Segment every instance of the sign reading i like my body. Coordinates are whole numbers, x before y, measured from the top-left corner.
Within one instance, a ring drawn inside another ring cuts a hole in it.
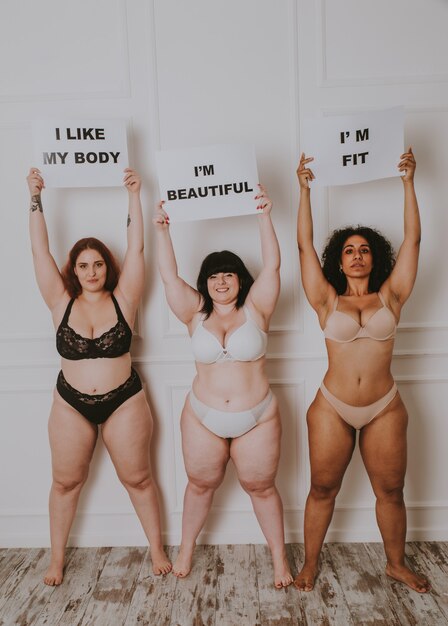
[[[305,120],[302,132],[302,149],[307,156],[313,156],[315,160],[309,164],[315,176],[312,185],[325,186],[350,184],[401,175],[397,168],[404,144],[404,111],[402,107],[396,107],[391,109],[371,112],[348,116],[334,116]]]
[[[33,123],[34,151],[34,164],[41,172],[47,187],[88,187],[119,186],[123,184],[123,171],[128,165],[126,120],[40,120]]]
[[[157,166],[161,199],[166,201],[164,207],[170,218],[170,222],[197,220],[257,213],[257,201],[255,197],[258,192],[258,176],[255,152],[253,146],[234,144],[223,144],[179,150],[162,151],[157,154]]]

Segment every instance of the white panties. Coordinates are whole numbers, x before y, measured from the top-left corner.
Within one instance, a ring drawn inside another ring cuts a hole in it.
[[[201,423],[212,432],[218,436],[224,438],[233,438],[238,437],[246,433],[256,426],[260,418],[272,400],[273,394],[269,388],[267,395],[261,402],[251,409],[243,411],[233,412],[226,412],[209,407],[198,399],[192,390],[190,390],[189,399],[192,408]]]

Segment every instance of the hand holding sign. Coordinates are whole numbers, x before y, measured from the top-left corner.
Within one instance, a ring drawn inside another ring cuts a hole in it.
[[[257,210],[261,210],[265,215],[269,215],[272,210],[273,204],[267,193],[266,189],[260,184],[257,185],[260,189],[259,193],[255,197],[256,200],[260,200],[257,206]]]
[[[309,182],[315,179],[315,177],[311,169],[306,167],[310,162],[314,160],[314,157],[310,157],[306,158],[304,153],[302,152],[297,172],[299,183],[301,189],[309,189]]]
[[[156,206],[156,210],[155,210],[153,218],[153,222],[154,226],[160,230],[165,230],[169,227],[170,223],[169,217],[164,208],[165,201],[161,200]]]
[[[31,197],[37,196],[41,194],[42,189],[45,188],[45,184],[40,172],[37,168],[32,167],[27,178],[27,182],[29,189]]]
[[[398,168],[400,172],[406,172],[402,177],[402,182],[412,182],[414,178],[414,175],[416,167],[416,163],[411,146],[407,152],[401,155],[399,165],[398,163]]]
[[[139,194],[141,187],[141,181],[140,177],[137,172],[127,167],[124,171],[125,172],[124,181],[124,185],[127,189],[130,194]]]

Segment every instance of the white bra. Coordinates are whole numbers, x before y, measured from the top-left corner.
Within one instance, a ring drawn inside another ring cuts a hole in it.
[[[217,337],[203,326],[203,319],[198,323],[191,337],[193,353],[197,362],[209,364],[224,361],[254,361],[265,355],[267,346],[267,333],[260,329],[251,317],[248,309],[245,305],[243,309],[246,317],[246,321],[234,331],[231,334],[227,339],[225,348],[221,344]]]

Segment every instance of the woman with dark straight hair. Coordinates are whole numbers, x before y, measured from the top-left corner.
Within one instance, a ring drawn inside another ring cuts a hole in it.
[[[135,316],[144,286],[143,223],[140,195],[141,182],[137,173],[129,168],[125,170],[124,184],[129,194],[129,210],[127,224],[127,248],[121,274],[111,251],[100,241],[92,237],[79,240],[71,250],[61,273],[50,251],[41,198],[44,182],[38,169],[32,168],[27,178],[31,198],[29,223],[34,266],[39,289],[51,312],[56,332],[56,346],[62,360],[49,420],[49,434],[52,458],[53,481],[49,500],[51,547],[51,561],[43,582],[49,585],[60,585],[63,578],[65,549],[82,487],[86,480],[100,425],[103,439],[120,480],[127,490],[150,544],[153,570],[156,575],[170,572],[171,565],[163,550],[156,485],[151,476],[149,449],[153,424],[149,406],[138,374],[131,366],[130,347]]]
[[[255,281],[240,258],[230,251],[213,252],[203,260],[195,290],[178,275],[176,259],[169,231],[169,219],[160,201],[153,221],[156,228],[159,268],[170,308],[187,327],[191,338],[197,373],[185,402],[181,417],[182,446],[188,481],[185,493],[182,523],[182,539],[179,554],[173,566],[173,574],[184,578],[191,570],[195,542],[206,520],[215,491],[222,482],[229,459],[234,462],[241,485],[250,496],[255,513],[271,551],[274,569],[274,583],[277,588],[285,587],[293,581],[285,554],[282,503],[275,484],[280,452],[281,423],[277,401],[270,388],[265,369],[265,357],[269,324],[278,298],[280,285],[280,251],[270,215],[272,203],[260,186],[258,216],[262,255],[262,269]]]

